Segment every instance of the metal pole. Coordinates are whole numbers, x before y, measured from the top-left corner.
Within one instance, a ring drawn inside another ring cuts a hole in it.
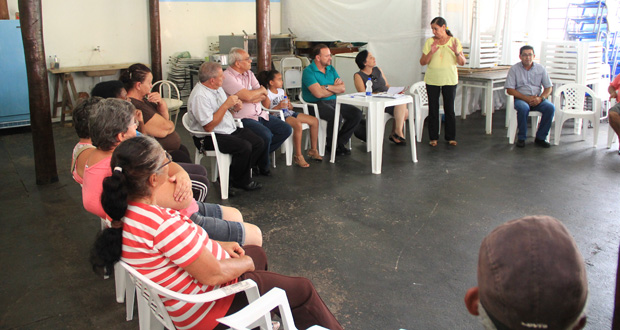
[[[161,80],[163,76],[162,73],[161,46],[159,5],[159,0],[149,0],[149,10],[150,32],[151,56],[151,68],[153,76],[153,82]]]
[[[43,38],[41,0],[20,0],[18,3],[26,63],[29,94],[30,111],[34,156],[36,181],[38,185],[53,183],[58,181],[53,133],[52,128],[48,82]]]
[[[270,0],[256,0],[257,30],[258,59],[257,57],[258,72],[271,69],[271,44],[270,21]]]

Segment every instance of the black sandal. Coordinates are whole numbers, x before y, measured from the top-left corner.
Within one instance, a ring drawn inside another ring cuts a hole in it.
[[[389,140],[396,144],[397,145],[402,146],[407,145],[405,144],[407,143],[398,136],[399,135],[393,134],[389,136]]]
[[[399,136],[395,134],[391,134],[389,138],[391,140],[389,141],[395,142],[393,143],[397,145],[397,146],[402,144],[404,142],[402,141],[397,137]]]

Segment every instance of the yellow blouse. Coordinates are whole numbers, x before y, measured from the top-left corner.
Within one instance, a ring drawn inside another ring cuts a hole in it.
[[[424,80],[428,85],[440,86],[449,85],[457,85],[458,81],[458,74],[456,64],[457,64],[456,55],[450,48],[455,42],[457,45],[457,52],[461,52],[463,48],[459,40],[455,37],[451,37],[446,44],[438,46],[438,50],[434,53],[427,67]],[[434,42],[435,38],[430,38],[426,40],[423,50],[423,54],[428,54],[431,50],[431,46]]]

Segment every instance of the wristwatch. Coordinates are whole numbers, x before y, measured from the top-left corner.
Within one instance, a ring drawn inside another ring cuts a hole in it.
[[[324,86],[325,90],[329,91],[328,86],[329,85],[326,85]]]

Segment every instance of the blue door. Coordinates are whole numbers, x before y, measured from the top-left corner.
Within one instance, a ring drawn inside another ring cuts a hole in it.
[[[24,51],[19,20],[0,20],[0,128],[30,125],[28,86]]]

